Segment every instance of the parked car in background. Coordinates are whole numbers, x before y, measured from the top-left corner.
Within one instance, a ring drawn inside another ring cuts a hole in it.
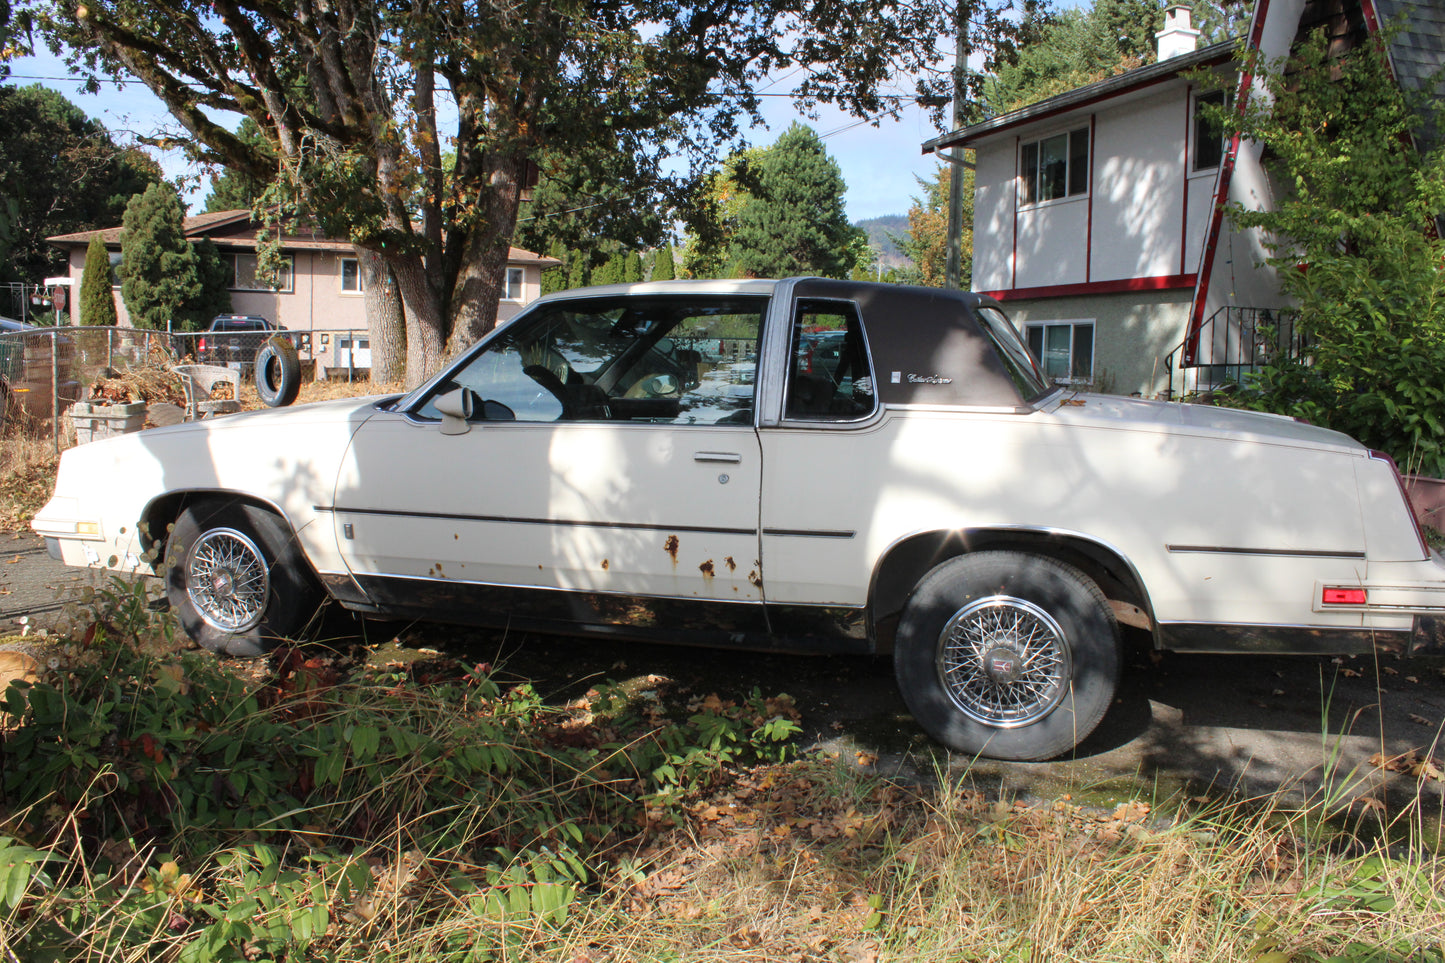
[[[24,363],[24,341],[18,335],[33,330],[33,326],[23,322],[0,316],[0,335],[10,334],[18,337],[0,337],[0,380],[7,384],[20,381]]]
[[[974,293],[806,278],[645,284],[568,291],[542,298],[409,394],[318,404],[156,429],[66,451],[53,496],[32,524],[66,563],[161,573],[182,626],[205,647],[252,655],[302,627],[324,596],[360,614],[748,648],[892,654],[898,686],[915,717],[937,740],[960,752],[1033,760],[1064,753],[1091,733],[1114,699],[1125,626],[1153,648],[1200,652],[1341,653],[1438,648],[1445,605],[1445,562],[1427,548],[1392,461],[1343,435],[1286,418],[1217,408],[1076,393],[1049,384],[999,303]],[[819,327],[840,331],[821,340],[838,356],[820,362]]]
[[[253,315],[221,315],[213,319],[206,334],[196,341],[197,360],[203,363],[223,365],[242,371],[249,370],[260,347],[271,336],[281,329],[264,317]]]

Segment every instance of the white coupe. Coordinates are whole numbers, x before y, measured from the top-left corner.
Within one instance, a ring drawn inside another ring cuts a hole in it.
[[[54,496],[32,524],[67,564],[160,573],[185,630],[210,649],[252,655],[301,628],[324,597],[363,614],[760,649],[893,653],[900,690],[918,721],[938,740],[959,751],[1013,759],[1044,759],[1069,750],[1093,730],[1111,702],[1120,665],[1121,623],[1150,634],[1155,648],[1201,652],[1343,653],[1436,646],[1435,620],[1445,609],[1445,563],[1426,546],[1392,462],[1343,435],[1277,416],[1085,394],[1050,386],[999,305],[982,296],[928,289],[804,278],[780,281],[668,282],[570,291],[541,299],[411,394],[309,405],[160,428],[72,449],[63,456]],[[821,362],[815,345],[826,339],[838,349]]]

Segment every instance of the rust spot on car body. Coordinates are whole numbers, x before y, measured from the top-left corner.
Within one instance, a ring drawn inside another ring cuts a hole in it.
[[[610,566],[610,561],[607,559],[603,559],[601,563],[601,569],[606,572]]]
[[[669,535],[665,541],[664,546],[664,550],[671,556],[674,566],[677,562],[679,546],[679,541],[676,535]]]
[[[749,572],[748,578],[749,582],[757,588],[761,590],[762,586],[762,579],[760,574],[756,569]]]
[[[699,569],[705,578],[712,578],[715,574],[713,561],[710,558],[699,565]]]
[[[735,571],[737,567],[735,561],[730,555],[724,558],[724,562],[730,572]]]

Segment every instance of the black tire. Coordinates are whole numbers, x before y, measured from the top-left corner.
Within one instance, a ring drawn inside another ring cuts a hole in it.
[[[256,353],[254,366],[255,383],[260,400],[269,407],[288,406],[296,400],[300,389],[301,377],[300,361],[296,348],[289,339],[278,335],[267,339]]]
[[[226,655],[249,657],[261,655],[279,641],[291,637],[308,623],[322,596],[284,521],[268,511],[248,504],[212,500],[188,505],[174,525],[167,541],[165,579],[168,599],[186,632],[202,647]]]
[[[921,580],[904,608],[895,647],[895,672],[902,696],[917,721],[937,741],[958,752],[1009,760],[1044,760],[1066,753],[1093,732],[1110,704],[1117,686],[1120,646],[1118,624],[1100,589],[1077,569],[1051,559],[1015,552],[995,551],[961,556],[937,566]]]

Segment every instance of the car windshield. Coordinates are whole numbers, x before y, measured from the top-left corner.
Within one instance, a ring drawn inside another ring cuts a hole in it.
[[[1010,377],[1023,398],[1031,402],[1050,392],[1053,388],[1015,329],[1006,316],[998,308],[982,305],[976,309],[983,329],[993,344]]]

